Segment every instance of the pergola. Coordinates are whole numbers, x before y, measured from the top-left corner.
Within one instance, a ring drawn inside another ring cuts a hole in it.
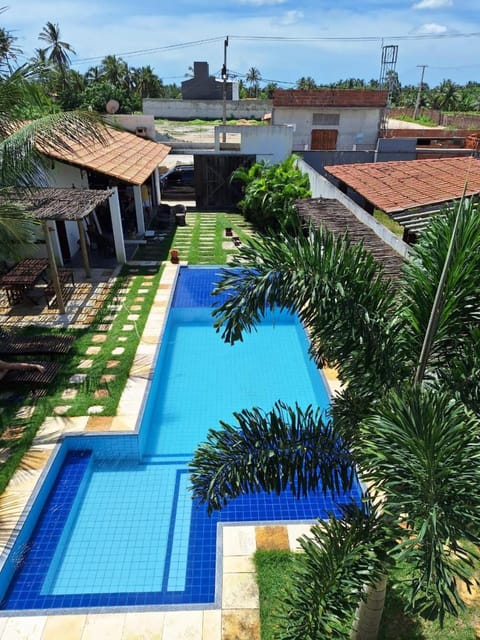
[[[24,188],[22,189],[10,189],[1,193],[0,202],[15,204],[34,219],[41,223],[44,234],[52,281],[57,298],[60,313],[65,313],[65,309],[52,240],[50,233],[55,229],[49,226],[49,222],[60,221],[77,222],[81,250],[86,277],[90,277],[90,269],[85,229],[83,219],[88,215],[99,205],[108,200],[113,193],[112,190],[73,189],[57,188]]]

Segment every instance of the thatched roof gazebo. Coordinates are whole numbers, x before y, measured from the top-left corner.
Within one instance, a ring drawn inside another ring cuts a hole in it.
[[[53,188],[28,188],[3,190],[0,194],[0,202],[16,205],[33,218],[41,223],[45,239],[52,281],[57,298],[60,313],[65,313],[65,307],[58,275],[57,263],[50,234],[54,229],[48,226],[49,221],[64,221],[77,222],[81,249],[86,276],[90,277],[90,270],[85,229],[82,220],[88,215],[99,205],[107,201],[114,192],[110,190],[104,190]]]

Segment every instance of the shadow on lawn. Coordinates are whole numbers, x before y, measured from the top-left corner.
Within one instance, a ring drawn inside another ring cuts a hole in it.
[[[406,603],[402,597],[390,587],[387,591],[384,611],[379,636],[379,640],[425,640],[426,636],[418,620],[408,616],[404,612]]]

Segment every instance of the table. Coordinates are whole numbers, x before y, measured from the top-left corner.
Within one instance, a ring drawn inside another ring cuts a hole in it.
[[[48,259],[44,258],[34,259],[36,258],[30,258],[22,260],[18,263],[8,272],[0,277],[0,287],[5,290],[9,304],[12,305],[16,304],[24,298],[28,290],[36,284],[45,274],[49,266]]]

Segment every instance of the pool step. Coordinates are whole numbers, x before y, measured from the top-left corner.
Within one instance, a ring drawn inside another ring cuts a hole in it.
[[[164,455],[160,454],[150,454],[142,456],[142,463],[146,464],[177,465],[186,466],[191,459],[193,454]]]

